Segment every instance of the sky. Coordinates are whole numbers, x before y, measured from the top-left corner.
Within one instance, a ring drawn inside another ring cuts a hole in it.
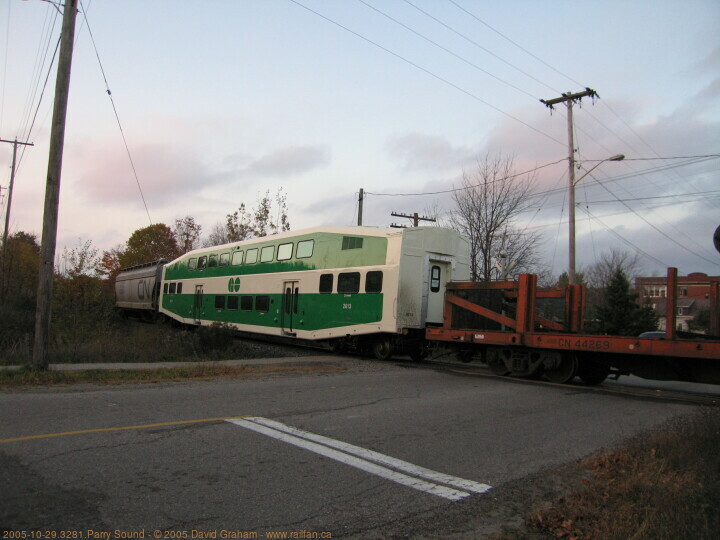
[[[567,125],[565,106],[549,109],[539,101],[592,87],[601,98],[584,100],[573,108],[578,182],[576,190],[577,266],[580,271],[612,248],[639,254],[645,275],[664,275],[666,267],[720,276],[720,257],[711,239],[720,222],[720,4],[717,0],[653,1],[429,0],[82,0],[77,20],[64,149],[57,246],[59,253],[88,240],[102,252],[125,242],[135,229],[192,215],[207,234],[243,203],[251,208],[262,195],[284,190],[292,229],[357,223],[359,189],[364,189],[363,224],[382,227],[410,221],[391,216],[391,212],[433,214],[446,221],[453,211],[452,194],[486,157],[511,157],[517,172],[531,171],[533,199],[514,224],[522,230],[541,233],[539,250],[544,266],[558,276],[568,266]],[[41,233],[56,64],[50,64],[62,25],[58,7],[42,0],[0,0],[0,139],[32,142],[35,146],[19,148],[9,230]],[[4,224],[13,145],[0,142],[0,216]],[[618,153],[627,156],[623,162],[605,162],[583,177],[596,163]]]

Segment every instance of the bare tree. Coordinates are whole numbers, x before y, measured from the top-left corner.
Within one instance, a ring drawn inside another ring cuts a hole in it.
[[[539,233],[528,233],[520,230],[514,226],[514,220],[527,206],[534,178],[526,175],[523,179],[513,171],[514,158],[498,156],[493,158],[486,156],[485,160],[478,160],[476,170],[471,174],[464,171],[462,187],[452,194],[456,207],[450,218],[450,226],[468,238],[471,251],[471,279],[491,281],[494,269],[496,277],[513,275],[534,270],[539,261],[538,248],[541,239]]]
[[[208,239],[203,242],[203,248],[233,242],[237,242],[255,237],[262,237],[273,234],[289,231],[290,227],[287,214],[286,196],[281,187],[275,195],[275,209],[273,213],[273,203],[268,190],[263,196],[258,198],[256,208],[248,210],[245,203],[241,203],[238,209],[231,214],[227,214],[225,224],[219,223],[215,225]]]
[[[584,269],[585,280],[590,288],[601,289],[606,289],[613,277],[618,271],[622,271],[631,284],[637,275],[641,270],[641,258],[639,253],[631,253],[625,250],[616,248],[613,248],[608,251],[604,252],[595,263]]]
[[[199,246],[199,243],[202,226],[196,223],[195,219],[189,215],[184,218],[175,220],[175,225],[173,229],[179,249],[183,254],[195,249]]]

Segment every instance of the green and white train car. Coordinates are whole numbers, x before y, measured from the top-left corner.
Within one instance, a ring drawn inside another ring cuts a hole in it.
[[[165,265],[159,304],[160,312],[179,322],[194,325],[226,324],[242,332],[327,342],[339,349],[360,349],[372,351],[379,358],[387,358],[398,349],[421,357],[425,326],[442,323],[445,285],[448,281],[470,279],[468,241],[453,230],[434,227],[387,229],[367,227],[322,227],[282,234],[192,251]]]

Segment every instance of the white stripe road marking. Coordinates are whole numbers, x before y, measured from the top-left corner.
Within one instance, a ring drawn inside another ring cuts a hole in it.
[[[367,449],[308,432],[268,419],[257,417],[248,417],[247,420],[270,427],[277,430],[322,444],[379,464],[388,466],[417,477],[481,494],[491,489],[489,485],[441,473],[395,458]]]
[[[259,417],[244,419],[230,419],[226,421],[305,449],[384,478],[418,490],[454,501],[470,496],[468,492],[457,490],[422,480],[378,465],[311,441],[306,439],[311,436],[320,438],[337,445],[344,445],[345,443],[319,436]],[[392,461],[393,458],[374,452],[375,458],[384,457],[383,463]],[[372,452],[361,448],[351,445],[346,445],[350,448]],[[440,473],[417,467],[417,469],[440,475]],[[288,433],[291,431],[303,434],[305,438]],[[276,429],[269,427],[262,423],[272,423]],[[408,462],[395,461],[414,467]]]

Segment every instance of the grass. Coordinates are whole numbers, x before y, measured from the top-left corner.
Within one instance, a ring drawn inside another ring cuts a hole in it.
[[[174,362],[256,358],[264,354],[262,349],[243,341],[234,340],[235,335],[233,331],[221,326],[202,327],[191,331],[171,327],[166,324],[147,324],[136,321],[115,320],[113,324],[81,332],[55,332],[51,341],[48,353],[48,362],[52,364],[73,363],[109,363]],[[30,365],[32,357],[32,340],[29,334],[3,345],[0,351],[0,365]]]
[[[706,409],[691,417],[685,417],[650,433],[632,440],[614,451],[591,457],[581,463],[581,467],[590,473],[583,489],[567,496],[548,508],[533,511],[526,517],[526,530],[504,535],[503,539],[531,538],[626,540],[655,540],[688,538],[697,539],[715,539],[720,528],[720,410]]]
[[[82,383],[105,384],[117,384],[167,382],[195,380],[207,380],[221,378],[246,378],[256,376],[301,373],[331,373],[345,371],[343,367],[332,365],[318,365],[314,364],[250,366],[229,366],[210,364],[157,369],[137,369],[107,370],[95,369],[71,371],[52,370],[48,371],[36,371],[26,367],[15,370],[0,370],[0,387],[14,387],[68,385]]]

